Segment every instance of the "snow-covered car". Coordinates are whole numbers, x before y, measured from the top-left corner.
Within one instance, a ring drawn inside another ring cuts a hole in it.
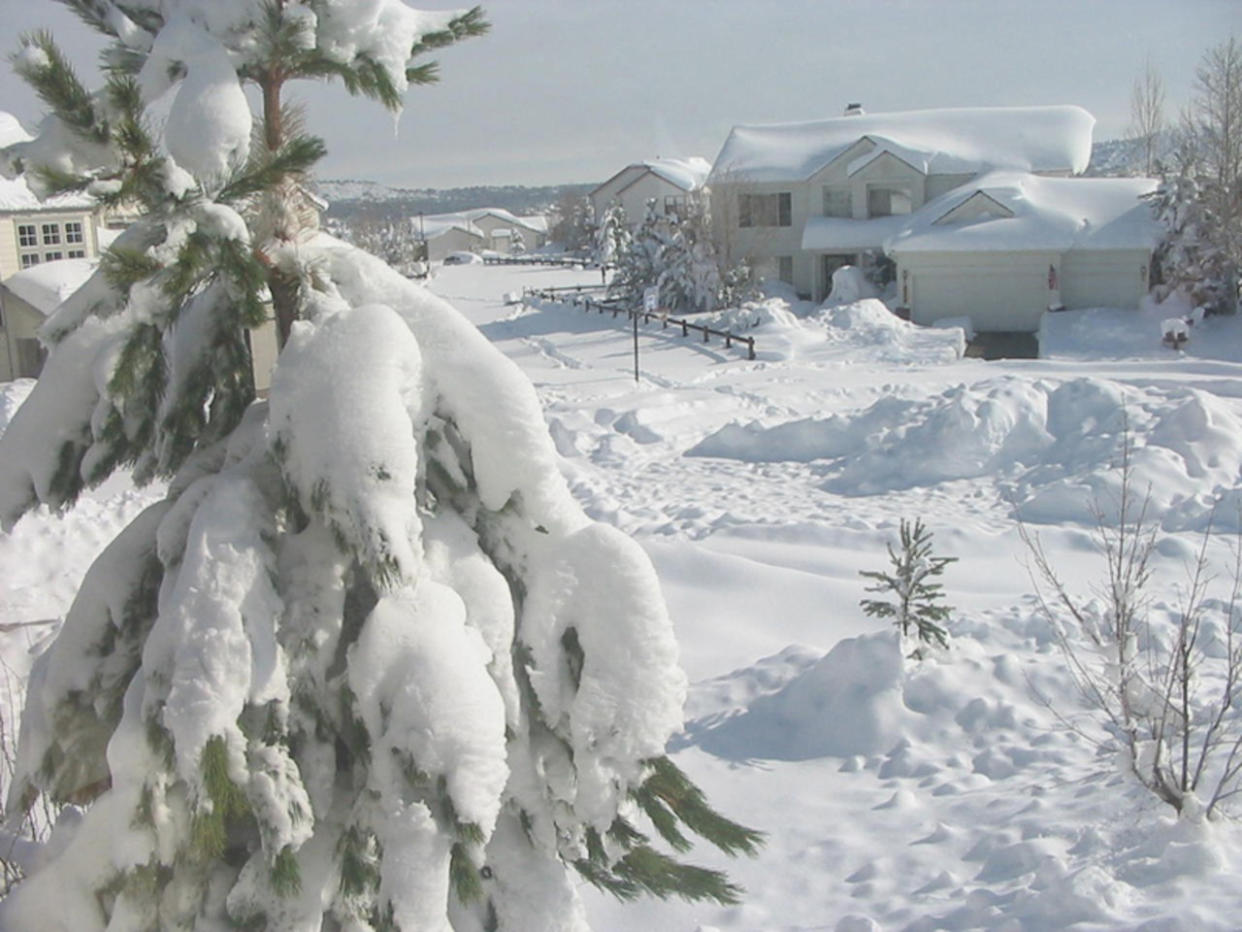
[[[443,265],[461,265],[482,263],[483,259],[478,255],[468,251],[461,251],[448,254],[443,261]]]

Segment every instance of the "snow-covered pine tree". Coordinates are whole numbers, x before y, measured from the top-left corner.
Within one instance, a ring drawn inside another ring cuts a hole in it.
[[[626,214],[623,206],[617,200],[609,205],[599,223],[595,236],[595,258],[601,265],[611,267],[616,266],[629,246],[631,235]]]
[[[55,312],[43,333],[51,351],[42,377],[0,440],[0,519],[8,527],[40,502],[58,509],[123,465],[140,479],[167,478],[168,496],[133,520],[92,565],[55,641],[36,662],[28,689],[10,812],[45,796],[80,808],[55,827],[44,862],[0,904],[0,927],[10,930],[166,929],[577,929],[586,925],[570,869],[623,898],[647,893],[732,902],[739,892],[722,874],[684,864],[657,848],[688,849],[687,829],[732,853],[754,851],[757,835],[719,816],[662,752],[679,721],[685,680],[651,563],[628,537],[587,519],[566,490],[530,383],[452,308],[357,249],[315,232],[298,197],[298,180],[324,149],[291,123],[280,90],[292,78],[340,78],[348,89],[397,109],[407,85],[435,79],[423,53],[485,30],[481,12],[426,13],[386,0],[68,0],[83,20],[110,37],[107,86],[89,94],[46,34],[26,37],[15,63],[51,109],[36,140],[11,154],[43,192],[80,188],[142,211],[85,286]],[[255,401],[247,334],[274,309],[283,343],[268,399]],[[146,103],[172,95],[161,135],[147,123]],[[263,111],[254,121],[242,85],[256,84]]]
[[[618,297],[634,308],[641,306],[644,290],[657,284],[661,268],[660,259],[670,238],[667,221],[657,212],[656,203],[653,198],[646,203],[642,221],[629,237],[622,241],[622,247],[613,259],[617,270],[609,283],[608,292],[609,297]]]
[[[1239,277],[1238,261],[1230,255],[1227,237],[1220,228],[1220,218],[1211,205],[1211,200],[1204,190],[1213,184],[1204,169],[1197,145],[1191,140],[1184,140],[1169,161],[1158,163],[1159,187],[1148,196],[1155,217],[1164,224],[1166,231],[1156,251],[1155,260],[1165,287],[1182,290],[1196,307],[1202,307],[1211,313],[1232,313],[1238,301]]]
[[[659,274],[657,280],[660,289],[662,306],[680,312],[710,311],[718,306],[723,288],[713,240],[707,199],[690,195],[676,216],[669,218],[670,234],[663,245],[658,260]]]

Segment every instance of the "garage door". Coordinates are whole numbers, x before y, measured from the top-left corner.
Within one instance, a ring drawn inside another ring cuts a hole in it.
[[[1038,267],[934,269],[912,272],[912,319],[919,324],[929,324],[946,317],[969,316],[976,331],[1036,331],[1049,299],[1046,264]]]

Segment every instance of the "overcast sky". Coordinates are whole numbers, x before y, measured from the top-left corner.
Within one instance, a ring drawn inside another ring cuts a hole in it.
[[[492,0],[483,4],[493,27],[489,35],[440,52],[441,84],[412,90],[400,120],[369,101],[354,100],[339,89],[308,83],[293,85],[293,95],[307,104],[309,128],[326,139],[330,152],[318,171],[322,178],[354,178],[418,187],[602,181],[629,162],[659,156],[715,156],[733,124],[795,121],[835,116],[851,101],[861,102],[869,112],[956,106],[1079,104],[1097,116],[1096,139],[1116,138],[1126,132],[1131,87],[1149,55],[1163,76],[1173,113],[1190,97],[1195,66],[1205,49],[1242,32],[1242,0]],[[89,79],[99,44],[86,27],[53,0],[0,0],[0,33],[10,51],[22,30],[49,27]],[[6,69],[0,75],[0,105],[33,127],[41,111],[29,90]],[[411,5],[448,9],[463,3],[426,0]]]

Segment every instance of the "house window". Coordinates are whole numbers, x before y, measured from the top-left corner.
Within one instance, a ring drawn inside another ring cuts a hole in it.
[[[851,195],[849,189],[841,188],[823,187],[823,215],[827,217],[849,218],[853,217]]]
[[[57,245],[61,243],[59,223],[46,223],[42,225],[42,239],[43,245]]]
[[[84,241],[83,230],[83,226],[81,222],[65,222],[65,242],[69,244],[82,244]]]
[[[685,217],[688,200],[687,196],[666,196],[664,199],[664,206],[663,211],[666,216],[671,217],[681,218]]]
[[[874,187],[868,189],[868,217],[876,217],[911,214],[913,207],[913,200],[908,189],[893,187]]]
[[[20,256],[21,267],[24,269],[40,263],[40,255],[32,253],[30,254],[24,254]]]
[[[25,248],[38,246],[37,231],[35,224],[18,224],[18,232],[19,246]]]
[[[85,258],[85,250],[81,249],[69,249],[66,253],[67,258],[73,259],[76,258]]]
[[[791,227],[791,192],[768,194],[739,194],[739,227]]]
[[[44,254],[44,260],[50,262],[59,260],[63,258],[63,253],[60,251],[51,251]]]
[[[778,276],[781,281],[789,284],[793,283],[793,256],[778,256]]]

